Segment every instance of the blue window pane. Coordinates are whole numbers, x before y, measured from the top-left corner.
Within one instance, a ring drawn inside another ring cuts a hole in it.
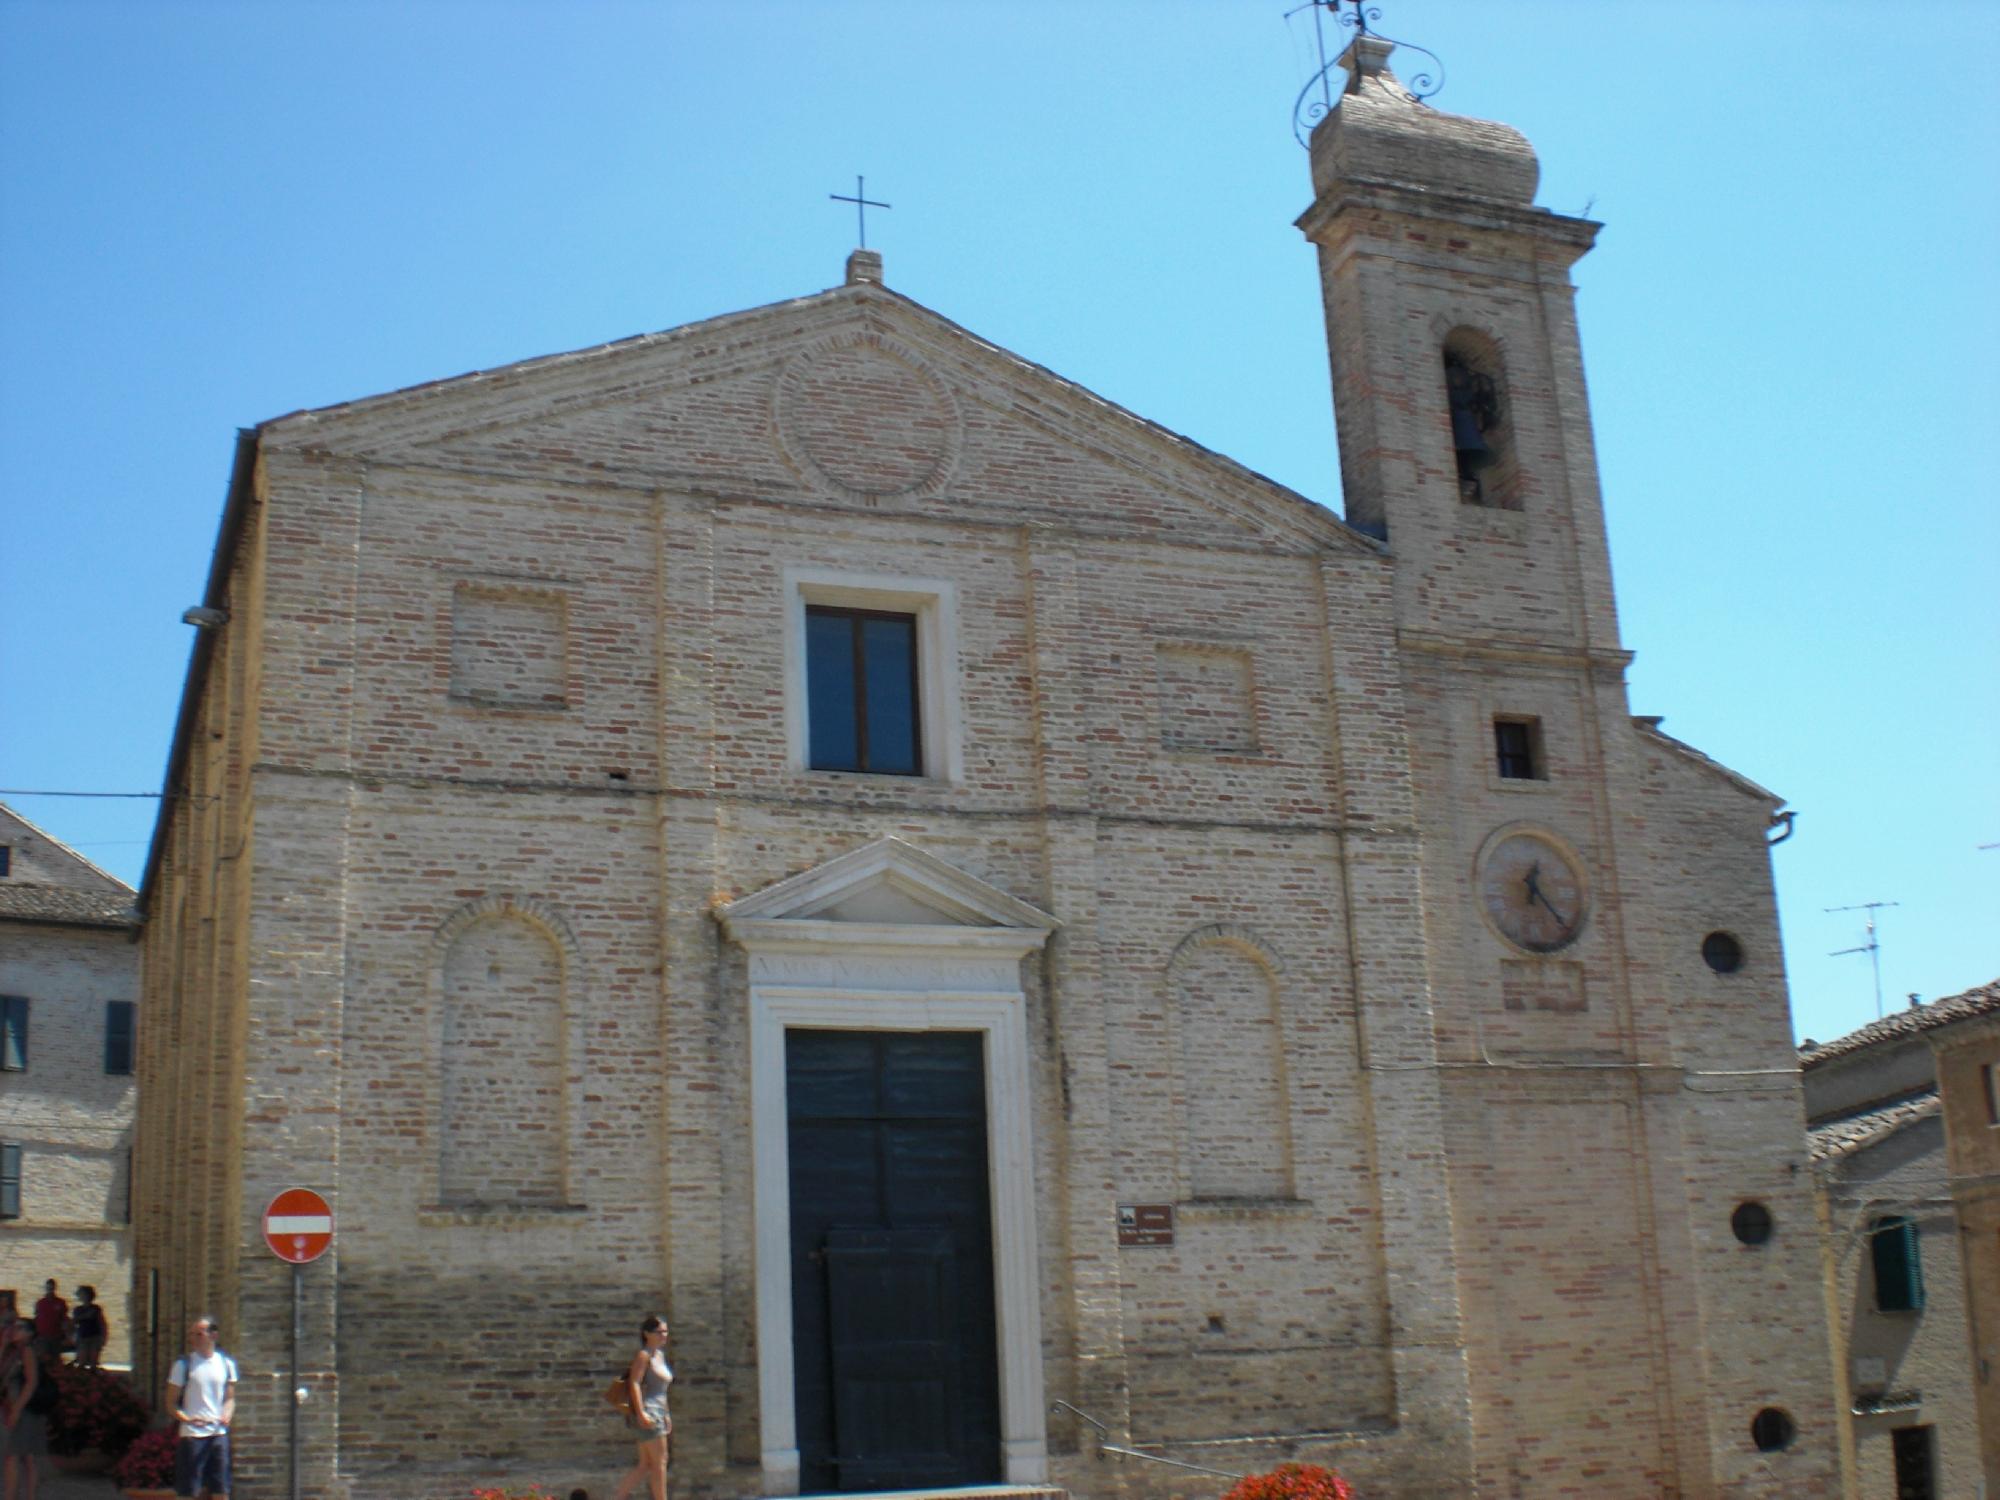
[[[133,1002],[107,1001],[106,1016],[106,1040],[104,1070],[107,1074],[128,1075],[133,1072],[133,1054],[135,1006]]]
[[[915,621],[909,618],[870,618],[862,621],[863,652],[866,674],[866,714],[869,770],[879,774],[919,774],[920,768],[915,680]]]
[[[814,769],[859,770],[860,765],[852,616],[809,609],[806,617],[809,745],[809,764]]]

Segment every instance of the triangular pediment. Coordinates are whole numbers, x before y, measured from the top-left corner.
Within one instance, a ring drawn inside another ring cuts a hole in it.
[[[828,503],[1117,530],[1301,551],[1380,549],[1321,506],[986,340],[880,285],[856,285],[568,354],[551,356],[276,420],[259,429],[266,448],[297,448],[366,462],[550,484],[607,482],[654,490],[801,498]]]
[[[726,930],[739,937],[774,923],[844,924],[873,930],[925,928],[1011,930],[1039,940],[1059,925],[1049,914],[893,835],[881,839],[727,904],[717,913]]]

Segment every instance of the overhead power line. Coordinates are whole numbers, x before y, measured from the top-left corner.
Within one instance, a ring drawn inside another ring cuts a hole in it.
[[[70,797],[85,798],[145,798],[158,799],[164,794],[156,791],[148,792],[120,792],[57,790],[40,790],[0,788],[0,796]]]

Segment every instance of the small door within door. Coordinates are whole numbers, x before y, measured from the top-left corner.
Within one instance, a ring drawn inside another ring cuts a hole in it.
[[[802,1487],[806,1492],[925,1488],[988,1482],[1000,1478],[998,1369],[982,1035],[975,1033],[846,1032],[796,1029],[786,1034],[795,1396]]]
[[[936,1229],[894,1230],[835,1229],[828,1233],[825,1250],[829,1297],[836,1461],[842,1489],[884,1489],[924,1483],[959,1471],[962,1398],[956,1330],[959,1313],[957,1271],[950,1232]]]

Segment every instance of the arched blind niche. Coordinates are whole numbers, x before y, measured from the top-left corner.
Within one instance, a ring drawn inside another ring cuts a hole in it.
[[[1169,967],[1184,1118],[1184,1180],[1192,1199],[1281,1199],[1293,1196],[1287,1072],[1276,968],[1255,942],[1222,929],[1209,929],[1181,943]]]
[[[439,1191],[446,1205],[555,1204],[564,1198],[564,967],[559,947],[541,927],[512,911],[501,911],[469,923],[452,938],[441,961],[438,1109]]]

